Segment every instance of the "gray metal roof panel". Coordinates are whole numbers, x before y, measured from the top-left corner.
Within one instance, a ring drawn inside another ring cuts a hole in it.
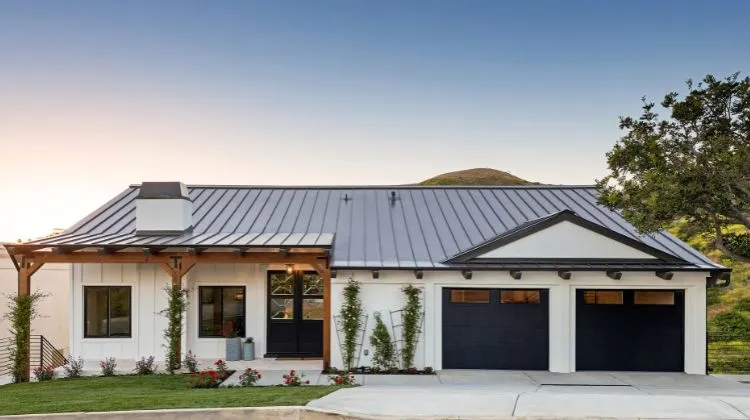
[[[448,268],[439,262],[539,217],[569,209],[585,219],[683,259],[698,267],[713,268],[721,267],[666,232],[642,236],[617,213],[597,204],[597,192],[592,186],[534,186],[512,187],[472,186],[425,187],[417,186],[378,186],[368,187],[346,186],[321,187],[217,186],[188,186],[188,193],[193,205],[193,231],[180,236],[135,236],[135,201],[139,191],[138,186],[131,186],[58,236],[32,241],[37,244],[59,245],[168,246],[333,246],[332,265],[336,267],[407,268]],[[396,192],[396,201],[392,200],[390,192]]]

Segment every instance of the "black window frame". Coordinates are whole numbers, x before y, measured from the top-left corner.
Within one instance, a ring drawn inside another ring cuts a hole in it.
[[[96,285],[83,286],[83,338],[88,339],[125,339],[132,338],[133,311],[132,300],[132,286],[126,285],[108,285],[104,286]],[[106,335],[90,335],[87,328],[88,324],[88,295],[87,291],[90,289],[107,289],[107,331]],[[129,311],[128,318],[128,335],[121,334],[115,335],[110,334],[111,318],[111,307],[110,303],[111,299],[111,288],[124,288],[128,290],[128,307]]]
[[[224,322],[223,316],[224,310],[224,296],[223,289],[232,289],[241,288],[243,292],[242,308],[242,312],[241,316],[243,320],[242,327],[242,334],[238,334],[239,337],[245,337],[247,330],[246,322],[247,304],[246,285],[225,285],[221,286],[198,286],[198,338],[224,338],[220,331],[217,335],[202,334],[201,327],[203,323],[203,313],[201,308],[202,304],[202,291],[205,289],[221,289],[221,300],[222,326]]]

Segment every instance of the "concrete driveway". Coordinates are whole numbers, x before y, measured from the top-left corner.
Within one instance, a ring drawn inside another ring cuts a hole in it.
[[[396,376],[380,377],[373,383],[371,375],[363,378],[364,386],[341,390],[308,404],[313,407],[356,414],[417,417],[550,418],[615,418],[630,419],[639,418],[664,419],[750,419],[750,385],[739,382],[738,378],[656,373],[613,373],[601,372],[562,374],[520,371],[443,371],[433,376]]]

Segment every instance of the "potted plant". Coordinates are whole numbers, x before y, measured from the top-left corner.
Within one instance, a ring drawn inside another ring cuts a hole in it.
[[[255,359],[254,341],[253,337],[247,337],[243,344],[243,360],[247,361],[251,361]]]
[[[242,359],[242,338],[238,336],[236,331],[229,322],[225,327],[223,335],[226,337],[225,358],[226,361],[237,361]]]

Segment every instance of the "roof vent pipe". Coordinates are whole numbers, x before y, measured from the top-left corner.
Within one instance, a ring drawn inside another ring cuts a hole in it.
[[[143,182],[140,187],[139,193],[136,199],[136,235],[179,235],[193,228],[192,216],[192,202],[189,197],[187,187],[179,182]]]

